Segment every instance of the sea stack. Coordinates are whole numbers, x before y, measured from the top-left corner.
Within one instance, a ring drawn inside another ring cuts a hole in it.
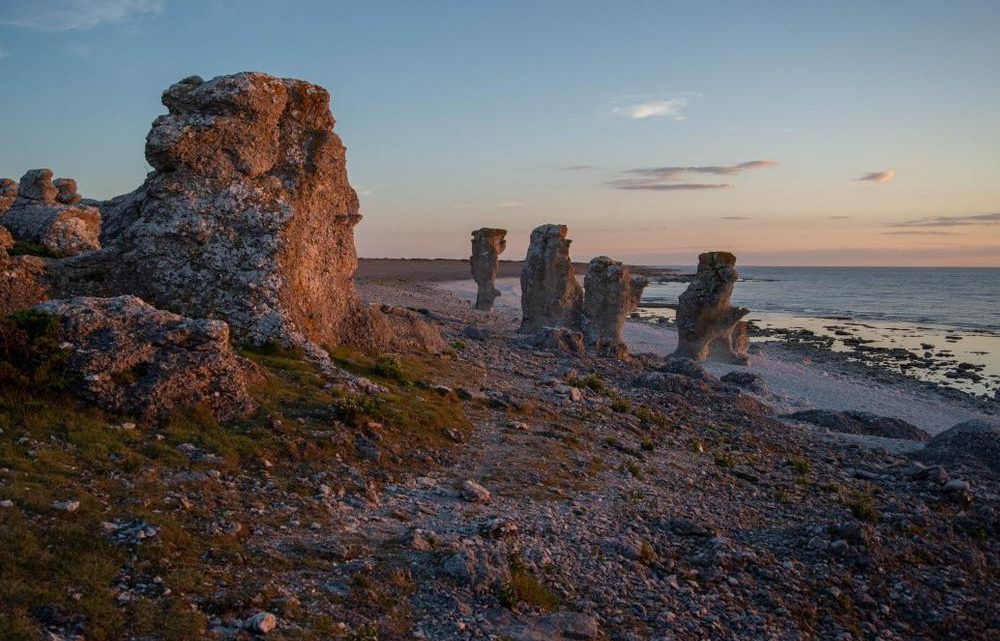
[[[81,199],[76,192],[76,181],[62,178],[53,183],[51,169],[35,169],[29,171],[22,177],[16,191],[6,182],[2,185],[3,195],[0,199],[6,202],[13,193],[14,198],[10,206],[0,217],[0,223],[9,230],[16,240],[41,246],[48,253],[58,256],[68,256],[100,249],[101,214],[97,208],[78,204]]]
[[[734,285],[740,276],[735,268],[736,256],[727,252],[710,252],[700,254],[697,272],[687,289],[679,298],[677,316],[678,346],[673,356],[703,361],[712,353],[714,357],[736,363],[744,364],[749,361],[746,353],[745,324],[740,330],[740,320],[750,311],[745,308],[731,307],[730,301]],[[734,333],[743,332],[734,337]]]
[[[492,309],[495,300],[501,293],[495,288],[495,280],[498,269],[499,256],[506,248],[505,238],[507,231],[503,229],[491,228],[481,228],[472,232],[472,251],[470,259],[471,270],[478,287],[475,309],[483,311],[488,311]]]
[[[546,224],[532,230],[530,241],[521,275],[522,305],[522,323],[519,331],[523,333],[534,333],[545,327],[562,327],[579,330],[581,326],[583,302],[582,288],[576,279],[569,253],[570,240],[566,238],[568,231],[566,225]]]
[[[627,356],[627,350],[622,339],[622,330],[625,320],[638,305],[642,292],[649,281],[642,276],[632,276],[628,267],[606,256],[600,256],[593,259],[590,263],[584,279],[584,334],[588,346],[592,346],[599,355],[622,357]]]

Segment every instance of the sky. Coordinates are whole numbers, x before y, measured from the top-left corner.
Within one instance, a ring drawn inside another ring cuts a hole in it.
[[[702,250],[733,250],[742,265],[931,265],[1000,266],[1000,5],[996,0],[824,2],[518,1],[393,2],[210,0],[0,0],[0,123],[0,176],[19,178],[28,168],[51,167],[57,176],[74,177],[85,197],[106,198],[135,189],[150,169],[143,156],[144,140],[167,86],[193,73],[206,78],[250,69],[309,81],[328,88],[337,131],[347,147],[350,179],[360,195],[364,221],[355,229],[359,255],[371,257],[468,257],[470,230],[483,226],[508,228],[507,258],[522,258],[531,228],[544,223],[568,224],[574,260],[603,254],[634,263],[691,265]]]

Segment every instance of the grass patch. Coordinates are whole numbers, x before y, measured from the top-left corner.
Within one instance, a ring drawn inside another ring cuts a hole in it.
[[[63,257],[63,254],[52,252],[39,244],[20,241],[15,241],[14,246],[7,251],[10,256],[34,256],[46,258],[58,258]]]
[[[536,576],[527,570],[520,558],[512,555],[509,560],[510,579],[501,584],[497,596],[501,605],[512,610],[523,604],[531,606],[543,611],[550,611],[556,609],[561,603],[561,599],[544,585]]]
[[[874,522],[878,520],[880,515],[874,504],[873,498],[865,492],[855,491],[846,498],[845,503],[855,517],[861,520],[869,522]]]
[[[609,393],[609,388],[605,381],[595,372],[591,372],[582,377],[575,377],[569,381],[570,385],[581,388],[585,388],[599,394],[606,395]]]

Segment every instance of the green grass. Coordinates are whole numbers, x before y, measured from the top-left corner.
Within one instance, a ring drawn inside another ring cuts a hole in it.
[[[22,256],[26,255],[49,258],[61,258],[61,254],[52,252],[48,250],[40,244],[30,243],[22,241],[16,241],[13,246],[8,251],[9,256]]]
[[[510,578],[501,584],[497,594],[498,599],[501,605],[509,609],[515,609],[521,604],[529,605],[543,611],[550,611],[556,609],[561,603],[561,599],[540,581],[535,575],[528,571],[519,557],[513,556],[509,558],[509,566]]]
[[[874,504],[874,499],[866,493],[859,491],[854,491],[846,498],[845,503],[855,517],[861,520],[869,522],[874,522],[878,520],[880,515]]]
[[[599,394],[605,395],[609,393],[609,388],[603,379],[595,372],[591,372],[582,377],[576,377],[569,382],[573,387],[585,388]]]

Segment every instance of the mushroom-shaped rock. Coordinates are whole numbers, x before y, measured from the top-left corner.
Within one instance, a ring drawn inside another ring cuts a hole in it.
[[[101,214],[97,208],[79,204],[80,197],[76,193],[76,182],[68,179],[58,179],[59,187],[52,182],[52,171],[47,168],[28,171],[21,179],[14,202],[0,218],[0,223],[10,231],[16,240],[39,245],[52,255],[67,256],[100,249]]]
[[[740,276],[735,268],[736,256],[727,252],[708,252],[700,255],[697,273],[685,292],[680,295],[677,316],[678,345],[673,355],[703,362],[713,350],[726,361],[744,364],[749,361],[745,349],[741,352],[735,351],[734,346],[738,349],[746,343],[740,336],[734,337],[734,331],[741,332],[737,327],[740,321],[750,311],[745,308],[731,307],[730,302],[734,285]]]
[[[590,263],[584,279],[584,334],[588,346],[594,347],[597,354],[624,357],[628,352],[622,340],[622,329],[625,321],[638,305],[642,292],[649,281],[642,276],[632,276],[628,267],[605,256],[600,256],[593,259]]]
[[[471,271],[478,288],[475,309],[483,311],[488,311],[492,309],[495,300],[500,294],[494,284],[498,268],[499,256],[506,248],[506,229],[481,228],[472,232],[472,251],[470,259]]]
[[[84,398],[109,411],[129,413],[151,421],[164,419],[177,409],[205,406],[220,420],[243,415],[254,407],[246,386],[257,376],[257,366],[232,352],[227,324],[217,320],[195,320],[154,308],[133,295],[113,298],[82,297],[46,301],[32,309],[57,317],[60,329],[60,339],[70,345],[66,372],[80,381],[76,390]]]
[[[576,278],[569,254],[570,240],[566,238],[568,230],[565,225],[547,224],[533,229],[520,278],[521,286],[522,322],[519,331],[523,333],[534,333],[545,327],[565,327],[579,331],[582,324],[583,291]]]

